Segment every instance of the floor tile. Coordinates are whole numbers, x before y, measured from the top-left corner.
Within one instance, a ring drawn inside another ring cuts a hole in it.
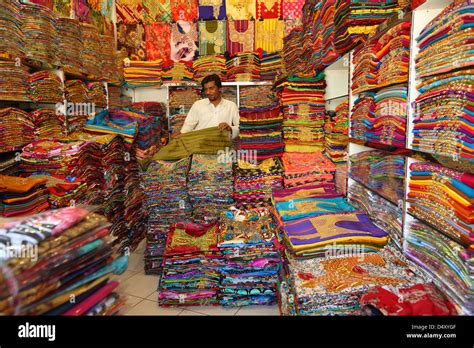
[[[146,275],[138,273],[121,283],[118,289],[119,292],[127,294],[145,299],[156,291],[158,285],[158,281],[159,277],[154,275]]]
[[[129,316],[135,315],[158,316],[164,316],[168,315],[173,316],[179,315],[183,310],[180,308],[171,308],[159,307],[156,302],[151,301],[147,300],[143,300],[125,314]]]
[[[143,253],[131,253],[129,257],[129,261],[128,270],[135,271],[140,271],[144,272],[144,257]]]
[[[145,251],[147,243],[146,239],[142,240],[136,249],[133,253],[136,253],[143,254],[144,250]]]
[[[125,294],[121,294],[121,296],[125,297],[127,301],[123,308],[121,310],[119,314],[121,315],[125,315],[135,306],[142,301],[143,301],[143,299],[138,297],[132,296]]]
[[[183,307],[183,309],[194,312],[206,315],[219,316],[232,316],[236,314],[239,309],[239,307],[233,307],[211,306],[186,306],[188,307]]]
[[[158,302],[158,292],[156,291],[154,292],[145,299],[150,300],[155,302]]]
[[[132,271],[127,269],[123,274],[117,275],[113,275],[112,274],[111,279],[117,281],[121,283],[125,282],[125,281],[134,275],[138,273],[137,271]]]
[[[279,310],[277,305],[273,305],[275,306],[247,306],[241,307],[239,311],[235,314],[238,316],[242,315],[257,316],[278,316],[280,315]]]
[[[184,310],[178,315],[181,316],[204,316],[205,314],[195,312],[188,310],[184,309],[186,310]]]

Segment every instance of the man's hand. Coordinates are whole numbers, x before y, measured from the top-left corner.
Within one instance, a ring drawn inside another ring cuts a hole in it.
[[[232,129],[230,125],[224,122],[223,122],[218,125],[218,129],[222,131],[225,130],[233,131],[232,130]]]

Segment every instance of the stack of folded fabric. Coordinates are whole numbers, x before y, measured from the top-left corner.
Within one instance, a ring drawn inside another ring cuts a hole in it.
[[[6,155],[2,155],[2,159],[0,161],[0,172],[4,175],[8,175],[13,176],[17,175],[18,171],[18,163],[17,158],[14,153],[10,153],[5,156]]]
[[[101,43],[99,39],[99,32],[97,28],[93,25],[86,23],[81,23],[81,32],[83,44],[83,49],[81,52],[81,58],[84,70],[90,77],[94,79],[98,78],[102,76],[101,67]]]
[[[472,222],[474,218],[474,213],[472,200],[474,197],[474,174],[464,173],[456,171],[437,165],[427,162],[418,162],[410,164],[410,177],[408,197],[407,201],[409,204],[408,211],[417,217],[430,223],[451,238],[459,243],[468,245],[472,244]]]
[[[407,104],[408,90],[406,86],[402,85],[397,85],[399,86],[388,87],[378,91],[374,98],[376,104],[375,113],[375,119],[373,127],[373,139],[372,141],[388,145],[405,148],[407,115]]]
[[[132,109],[140,111],[145,114],[153,118],[153,136],[158,138],[160,140],[160,144],[166,144],[169,136],[168,131],[168,121],[166,113],[166,106],[164,103],[156,102],[136,102],[131,105]]]
[[[64,143],[52,140],[39,140],[31,143],[23,148],[21,156],[20,170],[26,174],[33,174],[33,173],[58,175],[75,177],[80,180],[88,183],[88,188],[87,203],[94,204],[98,202],[100,205],[103,201],[104,171],[102,163],[102,152],[101,147],[98,143],[90,141],[73,141]]]
[[[385,231],[387,231],[392,241],[394,241],[399,250],[402,250],[402,240],[403,236],[402,223],[402,210],[393,204],[356,182],[351,184],[348,197],[351,204],[361,210],[366,212],[374,223]]]
[[[333,114],[329,114],[324,126],[325,134],[325,153],[333,163],[342,163],[347,161],[348,130],[348,101],[346,100],[337,106]]]
[[[105,109],[96,114],[94,118],[89,119],[84,126],[84,131],[90,134],[103,135],[103,134],[116,135],[121,135],[127,144],[133,144],[136,138],[138,127],[136,118],[129,121],[127,111],[123,111],[125,114],[123,118],[120,112],[121,110],[117,109],[117,112],[115,112]]]
[[[352,56],[353,71],[351,88],[354,94],[371,90],[377,88],[377,66],[378,62],[376,61],[375,48],[377,41],[369,40],[364,44],[357,47]]]
[[[13,108],[0,109],[0,152],[6,152],[18,150],[31,142],[35,140],[35,125],[31,114],[19,109]]]
[[[56,27],[58,34],[58,52],[57,54],[61,68],[66,71],[72,73],[80,73],[84,70],[83,63],[81,59],[83,47],[83,44],[79,20],[63,17],[56,17]]]
[[[55,175],[33,175],[28,178],[37,179],[45,179],[46,183],[45,184],[49,193],[49,203],[52,208],[56,209],[65,207],[78,205],[85,202],[85,196],[87,193],[87,183],[68,176],[67,177]]]
[[[289,153],[285,152],[282,157],[284,169],[284,181],[285,187],[290,187],[321,182],[329,183],[334,181],[335,165],[320,152],[308,153]]]
[[[48,197],[48,191],[45,185],[46,181],[45,179],[30,178],[24,178],[13,176],[0,175],[0,216],[7,217],[13,217],[24,216],[39,213],[48,209],[49,208]]]
[[[217,247],[219,234],[219,224],[202,225],[181,222],[174,224],[171,228],[167,239],[163,272],[159,284],[159,296],[158,301],[160,306],[195,305],[214,305],[219,303],[218,296],[219,292],[220,274],[219,270],[222,263],[222,258]]]
[[[426,282],[424,277],[419,272],[415,273],[408,264],[408,260],[393,248],[386,246],[381,252],[348,256],[343,254],[339,257],[329,256],[322,258],[300,259],[288,258],[289,279],[293,286],[294,291],[289,298],[291,305],[295,307],[297,315],[363,315],[359,300],[367,291],[376,286],[408,286]]]
[[[23,45],[24,47],[23,38],[23,34],[21,28],[22,23],[20,14],[21,10],[20,3],[16,0],[4,0],[0,9],[0,56],[4,59],[12,59],[24,57]]]
[[[29,74],[29,69],[23,65],[19,65],[14,61],[6,61],[0,60],[0,97],[2,100],[23,101],[30,101],[29,96],[29,86],[28,82]]]
[[[215,55],[208,56],[202,56],[197,59],[193,62],[194,76],[195,81],[200,81],[206,76],[212,74],[216,74],[222,79],[220,80],[225,80],[227,71],[226,70],[226,60],[225,56]]]
[[[83,81],[79,80],[67,80],[65,83],[65,95],[68,102],[77,104],[80,103],[88,103],[88,89],[86,85]]]
[[[285,151],[290,152],[307,152],[322,151],[324,148],[324,134],[325,102],[324,98],[325,90],[325,81],[324,74],[321,73],[313,77],[305,77],[293,76],[280,83],[277,88],[284,117],[283,128],[283,132],[285,143]]]
[[[114,74],[111,83],[121,86],[124,84],[124,60],[128,58],[127,56],[127,52],[118,50],[119,51],[115,51],[114,58]]]
[[[187,115],[192,106],[196,101],[200,100],[200,91],[198,88],[188,87],[182,87],[180,88],[174,88],[169,90],[169,117],[170,127],[169,131],[172,138],[180,134],[181,129],[183,125]]]
[[[133,61],[125,60],[124,65],[124,69],[125,87],[132,88],[142,87],[157,86],[161,86],[162,82],[163,67],[162,66],[162,60],[152,61]]]
[[[88,84],[87,82],[88,96],[88,101],[98,107],[107,107],[107,90],[105,85],[101,82],[89,82]]]
[[[162,78],[163,81],[174,83],[194,82],[194,69],[185,63],[181,62],[176,62],[170,66],[163,69]]]
[[[130,96],[122,95],[122,88],[118,86],[114,86],[109,84],[108,87],[108,98],[109,108],[126,108],[131,106],[132,104],[132,98]]]
[[[66,127],[66,119],[64,115],[60,114],[54,109],[37,109],[30,113],[32,119],[34,123],[36,139],[58,139],[66,135],[67,132]]]
[[[404,5],[404,1],[394,0],[380,0],[376,1],[362,0],[353,1],[349,0],[337,0],[335,4],[336,11],[334,15],[335,32],[334,37],[334,44],[337,51],[342,54],[347,53],[355,47],[369,35],[374,33],[379,25],[402,9],[402,5]]]
[[[237,105],[237,87],[235,86],[223,86],[221,90],[221,92],[222,98],[233,102]]]
[[[188,176],[188,192],[191,203],[193,207],[193,218],[195,221],[208,222],[213,222],[219,218],[221,212],[229,208],[233,202],[233,174],[231,161],[225,161],[218,155],[211,155],[193,154],[191,165]]]
[[[31,74],[28,79],[29,87],[29,96],[32,101],[36,102],[53,103],[57,103],[62,102],[64,97],[63,92],[62,82],[60,77],[54,73],[50,71],[40,71]]]
[[[107,219],[85,208],[69,207],[53,210],[11,221],[4,221],[0,224],[1,248],[8,253],[2,253],[2,260],[9,269],[10,275],[0,274],[1,284],[9,284],[14,276],[17,286],[14,292],[9,285],[1,288],[0,312],[4,315],[67,315],[71,316],[88,315],[114,315],[125,304],[114,291],[120,283],[110,280],[112,274],[121,274],[126,270],[128,263],[128,256],[115,257],[112,246],[113,240],[110,236]]]
[[[467,105],[471,105],[473,100],[472,89],[472,70],[473,54],[472,50],[466,50],[467,45],[471,45],[474,29],[470,23],[472,16],[472,5],[464,2],[454,2],[448,6],[422,30],[420,36],[416,38],[420,51],[416,58],[416,68],[417,79],[422,81],[416,86],[420,94],[416,99],[414,105],[414,125],[412,145],[413,149],[453,158],[472,161],[474,157],[472,123],[472,113]],[[448,33],[445,28],[450,28]]]
[[[148,220],[147,239],[147,245],[145,253],[145,274],[160,274],[163,258],[167,235],[171,225],[177,221],[189,221],[191,216],[192,208],[190,204],[186,186],[187,173],[189,169],[190,162],[190,158],[186,157],[181,160],[173,162],[152,160],[147,169],[142,176],[142,180],[143,190],[146,196],[145,203],[149,216]]]
[[[284,46],[282,52],[284,64],[285,71],[289,74],[295,74],[300,72],[300,67],[302,63],[302,59],[303,37],[304,29],[300,27],[292,30],[291,33],[284,38]]]
[[[112,32],[112,35],[99,35],[100,49],[99,53],[100,55],[101,80],[103,79],[111,82],[115,81],[114,75],[116,74],[115,67],[115,39]]]
[[[280,75],[284,74],[284,68],[283,61],[281,53],[277,52],[275,53],[270,53],[262,55],[261,64],[261,70],[260,74],[261,76],[261,80],[266,81],[273,81]]]
[[[239,159],[235,168],[234,199],[237,208],[242,209],[249,209],[261,207],[271,207],[272,190],[282,188],[283,186],[283,168],[279,157],[275,157],[264,160],[259,163],[250,163]]]
[[[227,60],[226,64],[227,76],[227,81],[256,81],[260,80],[261,64],[260,58],[256,53],[250,52],[243,52],[235,55]]]
[[[375,98],[375,93],[371,92],[360,94],[358,98],[354,101],[354,105],[352,109],[350,131],[351,129],[351,138],[363,140],[368,141],[373,141],[373,132],[375,121],[375,111],[376,107]]]
[[[459,314],[470,315],[474,315],[474,296],[472,290],[474,287],[474,272],[472,265],[474,258],[472,250],[474,246],[472,239],[463,241],[462,243],[457,242],[445,236],[438,231],[419,221],[412,221],[408,226],[405,237],[405,254],[414,261],[432,277],[438,287],[447,297],[453,301]]]
[[[275,304],[277,299],[277,286],[278,276],[281,265],[281,256],[275,245],[278,230],[269,210],[251,214],[246,214],[242,220],[241,211],[229,211],[224,213],[221,220],[218,247],[223,256],[223,264],[221,268],[221,278],[219,299],[222,306],[262,305],[268,305]]]
[[[25,1],[21,3],[21,19],[22,21],[21,28],[24,40],[24,47],[25,57],[39,63],[55,65],[58,63],[57,52],[57,34],[55,26],[55,16],[52,10],[45,6]]]
[[[321,50],[319,50],[315,47],[313,58],[315,62],[314,66],[316,70],[321,70],[328,66],[340,57],[340,55],[336,50],[334,43],[335,28],[334,18],[336,9],[335,5],[337,0],[322,1],[318,0],[321,6],[320,11],[315,14],[317,19],[314,23],[315,32],[318,32],[322,33],[321,38]]]
[[[373,190],[394,204],[398,206],[399,202],[403,200],[404,194],[405,157],[400,155],[396,155],[380,151],[375,150],[360,152],[350,156],[350,177],[369,188]]]

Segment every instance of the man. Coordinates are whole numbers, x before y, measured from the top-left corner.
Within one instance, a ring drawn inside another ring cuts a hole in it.
[[[232,132],[232,138],[235,139],[239,134],[239,115],[237,105],[232,102],[222,98],[221,93],[222,84],[218,75],[213,74],[205,77],[201,83],[203,91],[207,98],[195,102],[191,108],[185,120],[181,133],[185,133],[206,128],[217,127],[221,130],[228,130]]]

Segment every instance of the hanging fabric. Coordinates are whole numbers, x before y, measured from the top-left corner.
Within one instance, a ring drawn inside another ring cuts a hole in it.
[[[143,16],[142,11],[141,0],[116,0],[116,7],[117,23],[131,24],[135,24],[143,22]]]
[[[306,1],[302,0],[282,0],[282,8],[283,18],[286,19],[301,19],[303,15],[302,12],[303,7]]]
[[[225,46],[226,38],[226,21],[221,21],[213,20],[211,21],[199,22],[199,53],[201,56],[208,55],[219,54],[223,54],[226,50]]]
[[[237,20],[231,21],[230,19],[227,23],[228,28],[227,43],[227,50],[231,56],[232,55],[242,52],[250,52],[254,51],[254,45],[255,25],[254,21],[244,20]]]
[[[58,15],[62,17],[71,17],[72,6],[71,1],[72,0],[54,0],[53,3],[53,11]]]
[[[263,20],[255,21],[255,50],[261,49],[267,53],[281,51],[283,48],[284,24],[284,20],[272,19],[267,19]]]
[[[227,15],[228,19],[239,20],[247,20],[256,18],[256,4],[255,0],[226,0],[226,7]]]
[[[163,60],[163,67],[169,67],[172,63],[170,58],[171,54],[170,46],[171,28],[171,24],[163,22],[158,22],[149,25],[145,25],[146,43],[146,55],[148,60],[156,60],[160,59]]]
[[[198,5],[197,0],[170,0],[171,8],[172,18],[173,22],[182,21],[192,22],[198,20]]]
[[[282,0],[255,0],[257,1],[256,5],[257,13],[257,19],[270,19],[274,18],[277,19],[282,17]]]
[[[199,19],[202,20],[215,20],[213,19],[224,20],[226,17],[226,11],[225,0],[199,0]]]
[[[170,0],[142,0],[143,12],[143,22],[147,24],[152,24],[156,22],[171,22],[172,18],[171,17],[171,9]]]
[[[139,24],[128,24],[119,23],[117,26],[117,36],[118,50],[123,50],[127,52],[128,57],[132,60],[139,60],[143,61],[146,60],[145,31],[143,25]]]
[[[171,30],[171,60],[176,62],[181,61],[191,62],[194,58],[198,50],[197,41],[198,43],[198,32],[196,23],[181,21],[176,22],[178,23],[172,23]]]
[[[284,35],[285,37],[290,34],[293,29],[302,27],[302,23],[301,19],[287,19],[285,20],[284,21],[284,31],[285,31]]]

